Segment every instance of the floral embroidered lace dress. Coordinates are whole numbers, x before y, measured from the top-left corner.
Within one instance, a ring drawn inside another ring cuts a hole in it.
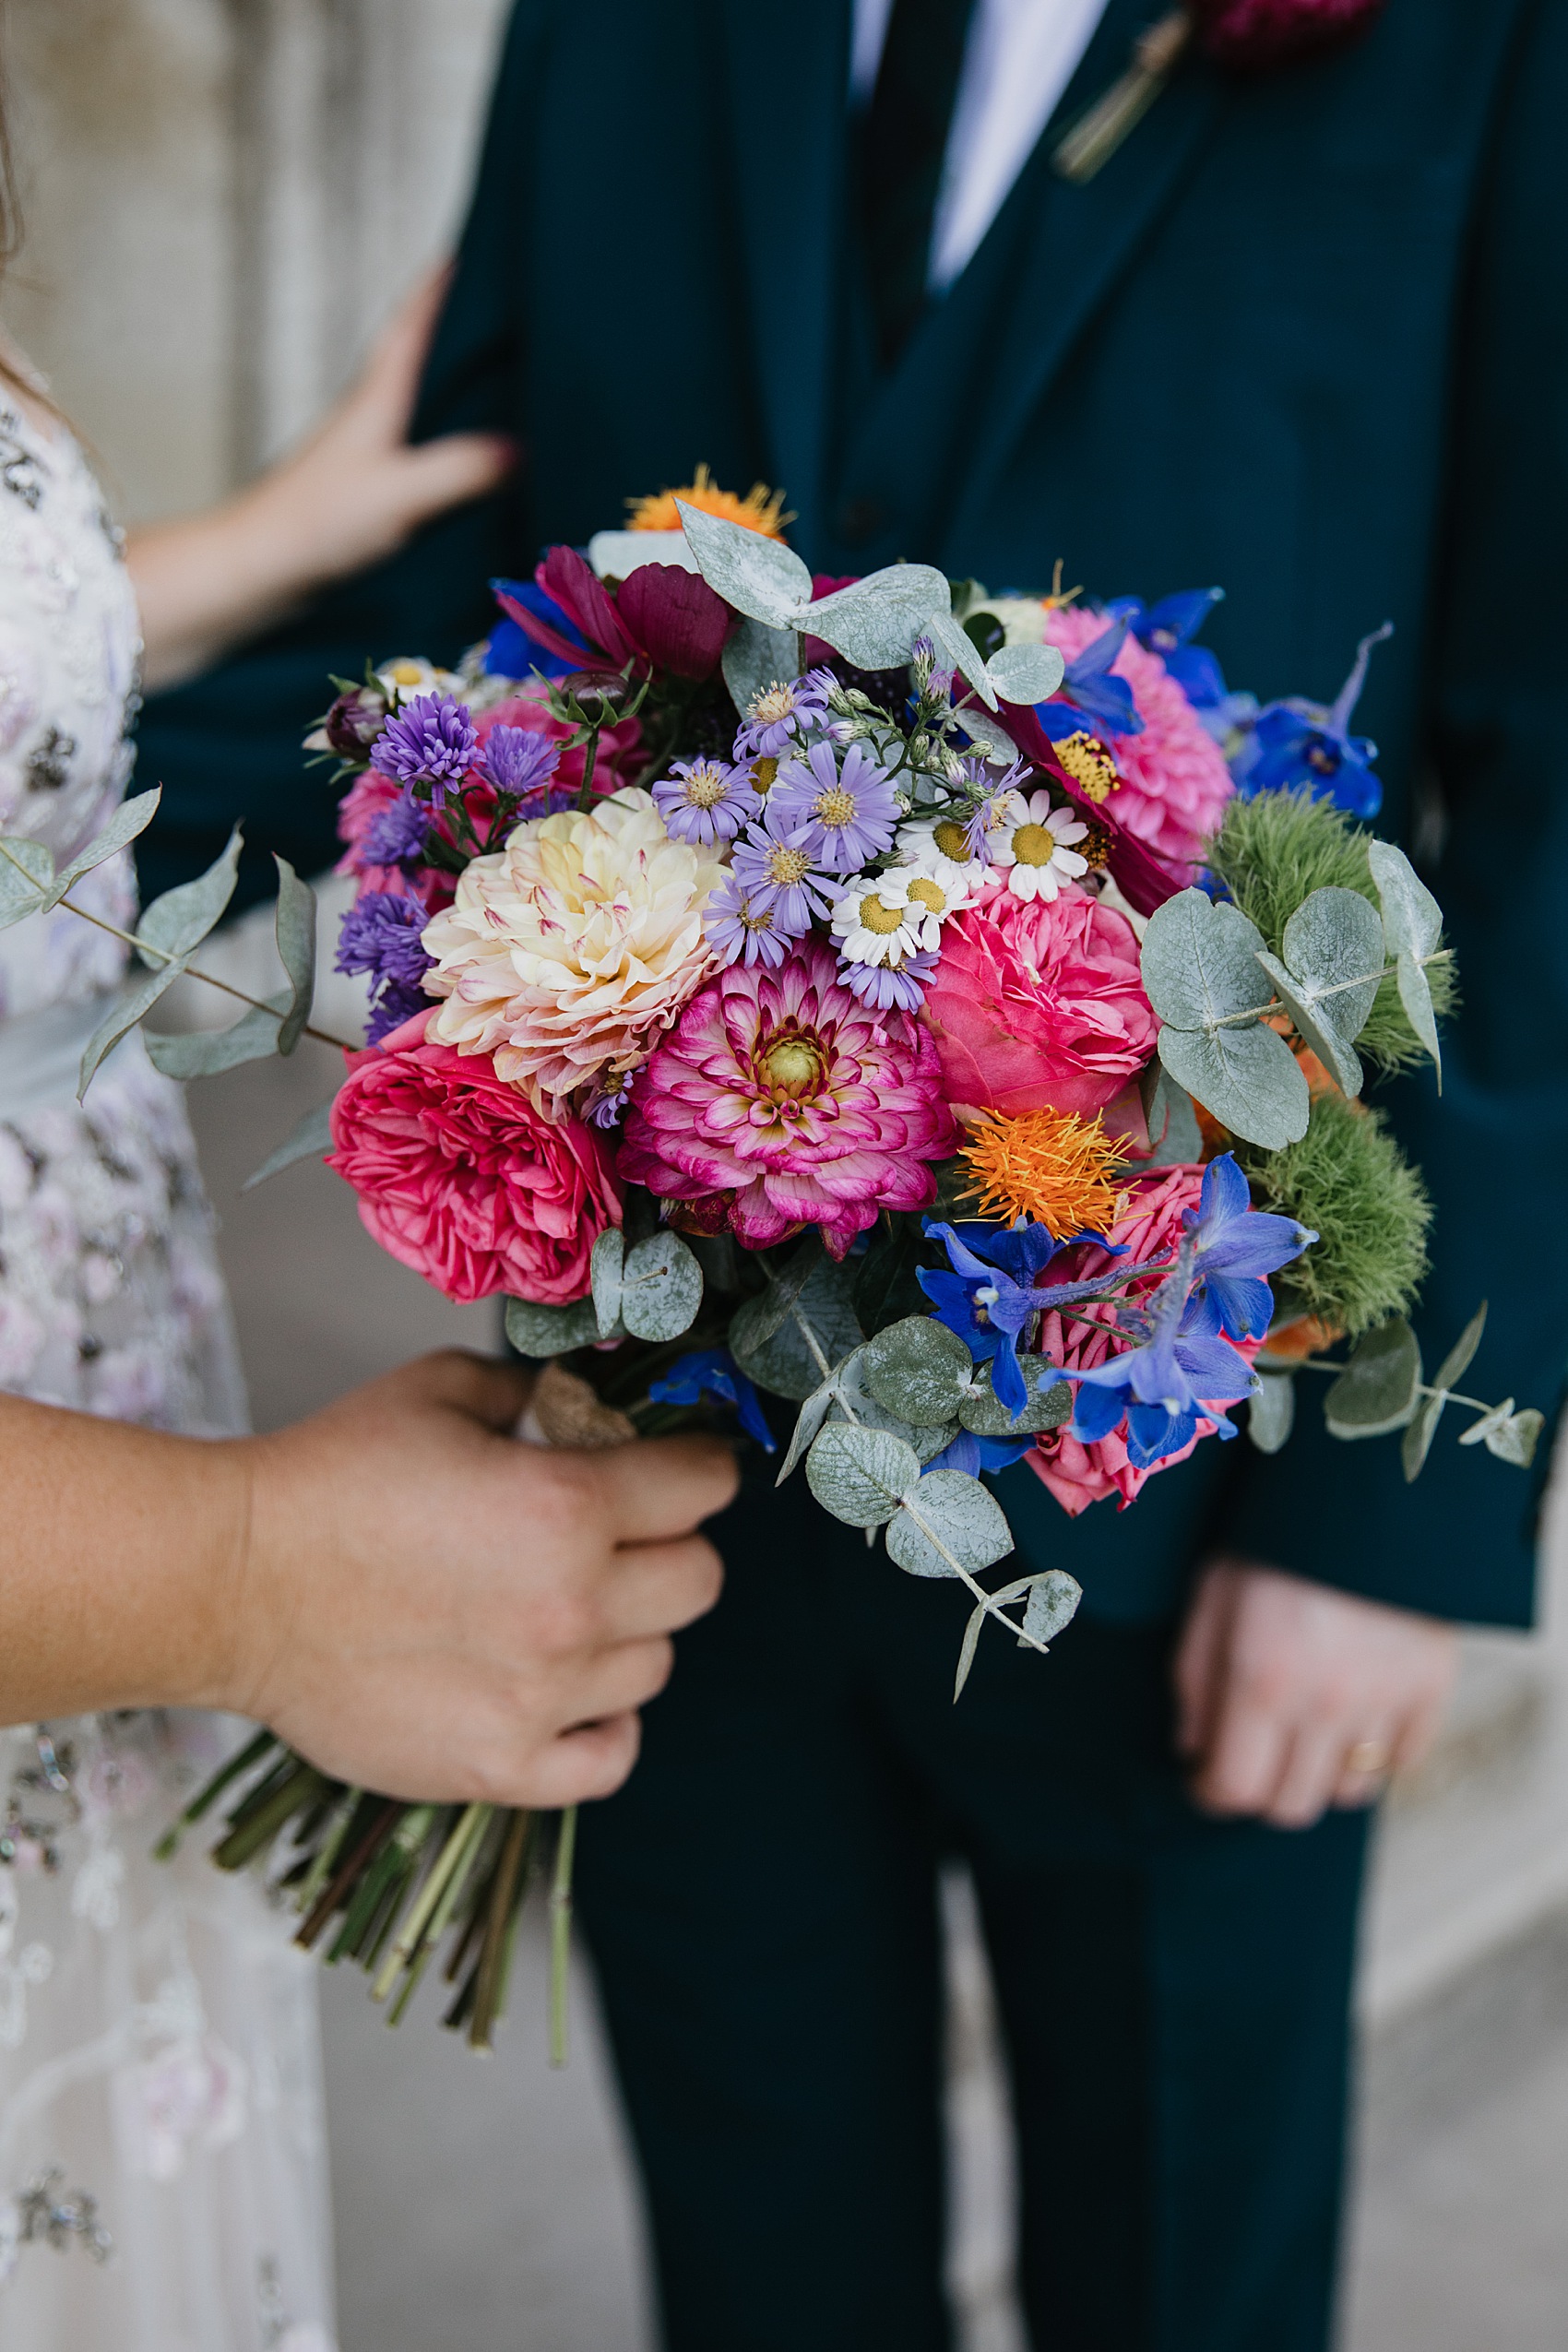
[[[330,2352],[330,2260],[318,2049],[310,1967],[254,1883],[220,1876],[197,1847],[163,1865],[151,1847],[201,1771],[233,1742],[235,1725],[202,1716],[126,1714],[0,1728],[0,2343],[7,2352]],[[181,1091],[155,1074],[135,1032],[76,1104],[80,1050],[123,980],[126,950],[112,934],[58,910],[0,932],[0,1389],[172,1430],[218,1436],[244,1428],[244,1392]],[[0,386],[0,831],[44,840],[62,861],[92,837],[124,791],[132,763],[125,734],[139,651],[133,593],[97,485],[71,440],[20,414]],[[77,901],[124,930],[135,915],[135,873],[124,856],[76,885]]]

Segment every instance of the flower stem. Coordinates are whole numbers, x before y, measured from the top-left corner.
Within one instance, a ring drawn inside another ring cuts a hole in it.
[[[572,1883],[578,1811],[575,1805],[561,1813],[549,1904],[551,1929],[550,2055],[552,2067],[564,2069],[568,2060],[568,1975],[572,1918]]]

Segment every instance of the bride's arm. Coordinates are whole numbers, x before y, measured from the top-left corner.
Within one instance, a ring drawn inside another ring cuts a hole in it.
[[[510,1436],[531,1384],[517,1369],[455,1353],[423,1359],[276,1436],[230,1442],[176,1438],[0,1396],[0,1724],[119,1707],[163,1705],[226,1708],[265,1722],[332,1776],[401,1798],[558,1806],[611,1791],[630,1771],[639,1740],[636,1709],[661,1689],[671,1664],[670,1634],[711,1607],[720,1582],[718,1557],[694,1529],[731,1498],[736,1474],[727,1449],[709,1438],[659,1439],[593,1455],[519,1444]]]
[[[140,611],[146,682],[152,691],[174,684],[215,662],[231,646],[274,622],[308,593],[391,553],[424,522],[497,486],[516,462],[513,445],[492,434],[461,434],[413,446],[407,440],[429,337],[446,289],[444,272],[412,296],[379,340],[361,378],[309,441],[247,488],[204,514],[132,531],[126,556]]]

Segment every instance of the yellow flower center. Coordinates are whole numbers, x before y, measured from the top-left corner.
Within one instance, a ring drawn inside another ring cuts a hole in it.
[[[766,798],[777,777],[779,762],[775,755],[763,755],[754,760],[750,770],[751,783],[759,795]]]
[[[1049,827],[1035,823],[1020,826],[1013,835],[1012,849],[1015,861],[1021,864],[1035,867],[1043,867],[1049,864],[1056,849],[1056,840]]]
[[[743,928],[757,932],[772,930],[772,914],[768,909],[754,912],[750,900],[742,901],[738,918]]]
[[[1121,780],[1112,756],[1098,738],[1086,731],[1080,731],[1057,742],[1055,748],[1061,766],[1091,801],[1101,803]]]
[[[395,686],[416,686],[422,683],[425,674],[422,664],[414,659],[406,658],[393,662],[388,668],[387,674]]]
[[[862,900],[859,911],[859,920],[861,927],[878,936],[889,936],[900,930],[903,921],[903,911],[896,907],[889,907],[877,895],[872,894]]]
[[[825,1063],[818,1047],[802,1037],[786,1038],[772,1046],[764,1057],[763,1069],[768,1083],[775,1090],[798,1099],[819,1087]]]
[[[956,862],[964,863],[968,860],[968,849],[964,826],[953,819],[942,819],[933,827],[932,837],[935,847],[942,855]]]
[[[776,723],[789,717],[796,707],[792,686],[786,683],[776,682],[756,696],[752,707],[752,717],[759,724]]]
[[[792,886],[803,880],[811,869],[809,857],[800,849],[778,847],[768,855],[767,869],[770,880],[779,887]]]
[[[689,804],[703,809],[711,809],[723,799],[726,788],[726,778],[722,771],[710,764],[706,764],[695,770],[684,781],[684,796]]]
[[[946,911],[947,904],[946,895],[939,884],[928,877],[921,876],[909,882],[908,888],[908,897],[926,908],[930,912],[939,917]]]
[[[818,796],[814,804],[814,813],[819,822],[829,827],[841,827],[852,822],[856,813],[856,803],[852,795],[841,789],[827,790]]]

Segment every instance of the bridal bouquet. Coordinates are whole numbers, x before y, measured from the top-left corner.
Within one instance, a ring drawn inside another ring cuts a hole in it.
[[[407,659],[345,686],[315,742],[348,781],[339,821],[359,894],[341,928],[339,968],[371,976],[371,1028],[339,1091],[258,1173],[325,1151],[380,1243],[454,1299],[505,1298],[509,1338],[543,1367],[526,1433],[544,1442],[603,1444],[719,1417],[913,1574],[954,1580],[970,1598],[956,1691],[989,1619],[1039,1653],[1071,1620],[1079,1588],[1060,1567],[985,1584],[1014,1546],[988,1474],[1024,1462],[1069,1514],[1117,1501],[1210,1439],[1285,1443],[1301,1373],[1324,1373],[1327,1426],[1348,1441],[1402,1431],[1406,1476],[1418,1475],[1449,1403],[1474,1414],[1459,1441],[1526,1465],[1542,1417],[1457,1395],[1485,1308],[1429,1381],[1407,1314],[1424,1272],[1428,1199],[1364,1084],[1440,1055],[1438,1021],[1456,993],[1439,908],[1401,851],[1365,829],[1380,801],[1372,745],[1349,731],[1373,637],[1333,706],[1233,695],[1195,636],[1218,591],[1089,606],[1075,592],[999,596],[914,564],[849,581],[814,577],[783,539],[778,499],[726,497],[705,477],[498,591],[504,619],[455,674]],[[306,1915],[301,1939],[363,1960],[397,2014],[450,1930],[451,2022],[489,2041],[523,1892],[544,1867],[564,1951],[574,1827],[486,1807],[408,1806],[332,1784],[264,1732],[190,1810],[244,1786],[217,1859],[232,1868],[270,1852]],[[278,935],[291,990],[218,1036],[148,1040],[160,1066],[184,1076],[293,1045],[310,1019],[312,896],[281,861]],[[149,976],[87,1056],[91,1066],[189,960],[232,889],[233,847],[209,875],[148,908],[137,936]],[[69,888],[9,843],[11,900]],[[151,814],[149,794],[110,830],[117,844]]]

